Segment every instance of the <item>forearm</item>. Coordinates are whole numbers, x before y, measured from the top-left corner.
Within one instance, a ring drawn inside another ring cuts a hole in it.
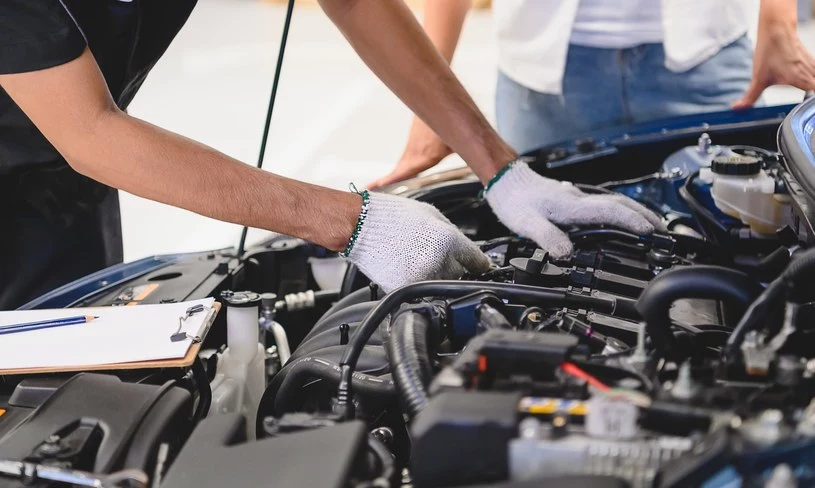
[[[336,191],[281,177],[239,162],[213,149],[112,109],[99,119],[94,130],[86,136],[86,143],[66,154],[69,161],[77,170],[98,181],[148,199],[183,208],[216,219],[278,232],[302,238],[337,251],[344,249],[353,230],[360,207],[360,197],[349,193]]]
[[[431,41],[448,63],[452,61],[460,36],[466,15],[472,4],[472,0],[426,0],[424,12],[423,28]]]
[[[502,167],[516,156],[515,152],[498,136],[453,74],[448,64],[435,48],[402,0],[320,0],[321,5],[366,63],[389,88],[415,113],[433,129],[448,145],[464,159],[482,181],[486,182]]]
[[[759,22],[759,36],[767,34],[773,34],[779,31],[786,31],[797,32],[797,0],[761,0]]]
[[[77,171],[108,185],[153,200],[179,207],[220,220],[266,229],[306,239],[334,250],[344,249],[356,223],[361,203],[360,197],[280,177],[243,164],[210,148],[127,115],[115,106],[93,57],[87,48],[77,59],[56,67],[25,73],[0,75],[0,85]]]
[[[467,13],[471,7],[472,0],[426,0],[425,5],[423,27],[430,40],[449,65],[452,61]],[[442,159],[449,151],[447,147],[420,118],[414,117],[409,136],[407,150],[414,154],[434,160]]]

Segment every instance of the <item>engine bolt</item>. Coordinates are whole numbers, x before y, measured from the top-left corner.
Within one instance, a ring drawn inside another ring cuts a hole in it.
[[[386,427],[378,427],[380,428],[373,429],[370,433],[370,435],[382,443],[386,445],[390,445],[393,441],[394,436],[392,430]]]

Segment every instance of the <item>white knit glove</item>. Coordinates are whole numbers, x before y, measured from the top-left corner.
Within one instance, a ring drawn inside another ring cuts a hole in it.
[[[426,280],[459,278],[467,271],[478,275],[489,270],[492,264],[485,254],[434,207],[426,203],[386,194],[371,193],[367,213],[358,235],[347,257],[353,263],[369,278],[387,292],[409,283]]]
[[[518,160],[486,190],[486,199],[499,220],[515,233],[532,240],[556,258],[566,257],[572,252],[573,246],[567,235],[555,225],[604,224],[624,229],[640,235],[650,234],[656,229],[664,230],[664,226],[656,215],[635,201],[622,195],[587,195],[571,184],[543,177]]]

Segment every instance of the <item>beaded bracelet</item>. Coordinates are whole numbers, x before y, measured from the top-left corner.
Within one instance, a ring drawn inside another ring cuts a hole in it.
[[[481,201],[485,198],[487,192],[494,184],[498,182],[501,177],[514,166],[517,162],[522,161],[519,157],[518,159],[511,161],[500,170],[491,178],[480,192],[478,196]]]
[[[347,258],[350,254],[360,234],[363,225],[367,217],[370,200],[370,196],[368,190],[364,190],[359,192],[353,184],[350,184],[351,191],[361,196],[362,198],[362,204],[360,213],[354,230],[345,249],[341,254],[341,256]]]

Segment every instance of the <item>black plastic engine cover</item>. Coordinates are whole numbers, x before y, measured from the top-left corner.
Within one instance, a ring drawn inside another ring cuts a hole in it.
[[[161,486],[167,488],[230,487],[249,487],[272,486],[278,488],[312,487],[329,488],[345,488],[354,463],[362,452],[366,434],[365,423],[356,421],[254,442],[245,442],[245,420],[239,413],[208,418],[198,426]]]
[[[99,473],[105,473],[128,468],[139,469],[151,474],[160,444],[167,443],[170,447],[169,455],[173,456],[192,430],[192,397],[188,391],[179,387],[126,383],[111,375],[81,373],[74,376],[56,389],[49,397],[45,388],[42,403],[32,411],[30,401],[13,394],[9,412],[15,416],[0,417],[0,459],[37,462],[60,461],[74,469]],[[0,486],[23,486],[15,481],[0,477]]]
[[[495,392],[445,392],[434,397],[425,409],[416,418],[411,429],[413,442],[411,465],[416,487],[434,487],[459,485],[467,483],[505,480],[508,474],[508,442],[517,435],[518,407],[520,395]]]

